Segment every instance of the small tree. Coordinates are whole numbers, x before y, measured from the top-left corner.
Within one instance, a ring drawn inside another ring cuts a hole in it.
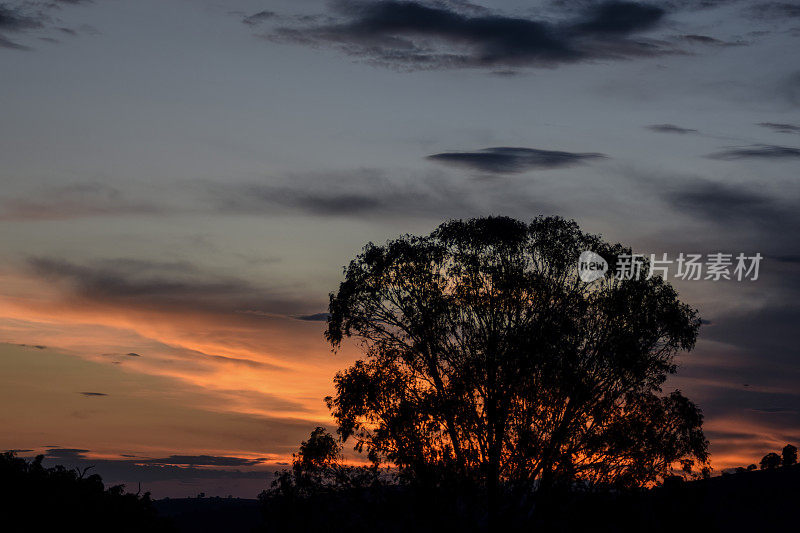
[[[773,469],[779,468],[782,464],[782,460],[781,456],[774,452],[770,452],[763,457],[760,462],[760,467],[762,470]]]
[[[0,513],[3,531],[79,531],[91,533],[112,531],[119,532],[160,532],[175,531],[171,523],[158,515],[148,492],[126,493],[123,485],[106,486],[98,474],[87,475],[87,470],[68,469],[60,465],[49,467],[43,466],[44,456],[40,455],[33,459],[20,458],[13,452],[0,453]]]
[[[321,427],[316,427],[312,432],[308,440],[302,442],[297,453],[293,454],[292,467],[276,473],[270,488],[262,492],[259,496],[268,531],[311,531],[334,522],[339,525],[358,522],[358,511],[369,503],[365,495],[377,496],[382,489],[382,480],[377,468],[342,464],[341,445],[336,438]]]
[[[796,447],[788,443],[782,450],[782,466],[787,467],[797,464],[797,453],[798,451]]]
[[[379,246],[371,244],[345,269],[345,279],[330,300],[327,338],[335,349],[348,337],[359,339],[367,358],[335,376],[336,396],[327,399],[343,440],[354,438],[356,450],[366,450],[374,462],[388,461],[418,479],[431,480],[439,471],[455,472],[463,479],[474,479],[487,488],[490,516],[496,512],[500,484],[525,489],[583,482],[635,487],[666,477],[677,462],[706,464],[707,454],[700,410],[680,393],[658,394],[668,374],[675,372],[674,355],[693,348],[700,322],[695,311],[680,301],[674,289],[659,276],[645,277],[621,280],[612,275],[619,256],[631,251],[581,232],[575,223],[558,218],[538,218],[528,224],[502,216],[444,223],[427,237],[406,236]],[[587,283],[578,276],[578,257],[585,249],[597,252],[612,268],[602,279]]]

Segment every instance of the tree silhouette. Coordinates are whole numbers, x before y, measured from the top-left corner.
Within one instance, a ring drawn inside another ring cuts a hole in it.
[[[770,452],[763,457],[760,462],[760,467],[762,470],[773,469],[779,468],[782,464],[782,460],[781,456],[774,452]]]
[[[433,483],[442,472],[455,472],[461,480],[473,480],[486,488],[490,518],[496,515],[501,489],[546,490],[579,482],[630,487],[643,486],[669,475],[676,462],[689,469],[708,460],[700,410],[678,391],[662,396],[660,386],[676,368],[673,356],[694,346],[700,322],[695,311],[680,301],[675,290],[658,276],[621,280],[612,275],[620,255],[631,251],[581,232],[574,222],[558,218],[537,218],[528,224],[502,216],[444,223],[428,236],[405,236],[381,246],[370,244],[345,270],[345,278],[336,294],[331,294],[326,337],[336,350],[348,336],[360,341],[367,358],[335,376],[336,396],[327,398],[343,440],[354,439],[356,451],[366,450],[371,461],[391,463],[417,480]],[[612,267],[604,277],[591,283],[581,281],[577,271],[579,254],[587,249],[601,255]]]
[[[308,440],[301,443],[298,452],[293,455],[292,468],[278,472],[269,489],[262,492],[259,496],[268,531],[313,531],[323,524],[334,522],[344,529],[347,524],[355,526],[364,519],[358,516],[358,510],[370,504],[368,496],[379,494],[384,485],[377,468],[346,465],[342,463],[341,446],[335,437],[321,427],[317,427],[311,434]]]
[[[43,455],[31,460],[16,457],[13,452],[0,453],[0,514],[3,518],[3,527],[10,531],[36,532],[40,531],[129,532],[145,531],[152,532],[173,531],[171,524],[158,516],[148,493],[125,493],[122,485],[105,487],[99,474],[86,475],[88,468],[82,471],[66,469],[62,466],[47,468],[42,465]]]
[[[782,466],[787,467],[797,464],[797,453],[798,451],[796,447],[788,443],[782,450]]]

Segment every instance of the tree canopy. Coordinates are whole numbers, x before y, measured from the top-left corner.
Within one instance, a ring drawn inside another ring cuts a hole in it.
[[[42,463],[44,456],[40,455],[30,460],[18,457],[12,452],[0,453],[0,509],[5,527],[10,527],[9,531],[32,531],[137,532],[166,532],[175,530],[169,522],[158,516],[148,493],[126,493],[122,485],[106,487],[98,474],[86,475],[87,471],[68,470],[62,466],[44,467]]]
[[[327,338],[335,350],[350,336],[362,346],[364,358],[335,376],[335,395],[327,399],[343,440],[351,440],[376,463],[388,462],[417,479],[431,479],[443,471],[487,485],[491,499],[500,486],[531,488],[583,482],[628,487],[644,486],[670,474],[677,464],[689,471],[708,462],[700,409],[678,391],[663,393],[660,385],[676,370],[675,355],[693,348],[700,324],[696,311],[680,301],[674,287],[657,276],[621,280],[613,275],[619,256],[631,250],[582,232],[575,222],[556,217],[539,217],[528,223],[504,217],[448,221],[426,236],[407,235],[381,245],[368,244],[344,271],[344,280],[330,298]],[[589,284],[579,279],[578,256],[588,250],[601,255],[611,267],[604,277]]]

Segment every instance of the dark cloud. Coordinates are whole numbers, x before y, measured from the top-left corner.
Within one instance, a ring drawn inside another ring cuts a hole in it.
[[[242,23],[253,26],[261,24],[265,21],[275,17],[277,13],[271,12],[273,11],[264,10],[245,17],[242,19]]]
[[[34,28],[39,28],[43,26],[44,16],[40,13],[31,13],[27,12],[21,7],[13,7],[6,3],[0,3],[0,31],[19,31]]]
[[[754,145],[746,147],[736,147],[717,152],[709,155],[710,158],[724,160],[749,159],[793,159],[800,158],[800,148],[788,147],[773,145]]]
[[[30,50],[31,48],[11,40],[4,34],[9,33],[23,33],[38,30],[49,31],[66,30],[66,28],[54,28],[53,23],[56,19],[51,15],[52,11],[57,10],[63,5],[74,5],[84,3],[90,3],[89,0],[53,0],[49,2],[17,2],[13,3],[5,2],[0,3],[0,48],[23,50]],[[55,39],[45,36],[38,39],[49,42],[59,42]]]
[[[353,172],[293,176],[282,184],[260,183],[229,184],[207,183],[205,193],[216,206],[216,212],[259,215],[296,211],[317,216],[341,216],[365,218],[376,217],[419,217],[440,220],[444,217],[461,217],[482,212],[490,213],[500,211],[527,216],[531,211],[553,213],[554,207],[528,191],[521,184],[505,183],[481,183],[478,179],[466,184],[464,180],[437,173],[419,175],[386,177],[381,171],[362,170]]]
[[[791,18],[796,18],[800,17],[800,7],[797,3],[781,2],[763,2],[750,6],[747,10],[747,15],[762,18],[776,18],[780,19]]]
[[[698,133],[698,130],[694,129],[685,128],[671,124],[656,124],[646,126],[646,128],[656,132],[665,133],[688,134],[693,133]]]
[[[80,392],[80,394],[89,397],[101,397],[108,396],[108,394],[107,393],[93,392]]]
[[[287,316],[291,316],[310,306],[309,302],[282,296],[241,279],[205,272],[190,263],[182,261],[170,262],[147,261],[136,259],[109,259],[80,264],[61,259],[42,257],[28,258],[29,270],[41,279],[64,286],[69,292],[86,301],[137,307],[143,309],[207,311],[221,313],[237,313],[252,311]]]
[[[593,153],[579,153],[512,147],[493,147],[475,151],[465,152],[449,152],[434,154],[426,157],[430,160],[446,164],[470,168],[484,172],[500,174],[509,173],[518,173],[533,170],[551,169],[572,166],[592,159],[605,158],[605,154]]]
[[[757,124],[763,127],[768,128],[780,133],[792,133],[796,134],[800,133],[800,126],[790,124],[782,123],[763,122]]]
[[[45,455],[47,458],[63,460],[73,460],[86,459],[85,453],[91,452],[87,449],[67,448],[52,448],[46,451]]]
[[[331,45],[351,55],[364,57],[374,62],[412,69],[459,67],[507,67],[552,65],[601,58],[620,58],[673,52],[660,43],[632,38],[632,35],[656,28],[666,13],[661,7],[626,1],[611,1],[591,5],[578,16],[555,23],[518,16],[509,16],[487,10],[470,9],[460,4],[426,3],[415,1],[379,1],[339,0],[331,4],[334,13],[333,22],[277,28],[266,37],[273,40],[312,45]]]
[[[20,50],[29,50],[30,48],[20,44],[10,39],[4,35],[6,32],[15,33],[43,27],[45,19],[44,15],[40,12],[29,13],[20,6],[13,6],[6,3],[0,3],[0,48]]]
[[[235,457],[202,455],[172,455],[166,458],[148,459],[140,459],[136,461],[141,464],[158,465],[195,466],[211,466],[232,467],[253,466],[264,462],[264,459],[248,459]]]
[[[301,315],[296,317],[297,319],[307,321],[327,321],[330,315],[326,312],[320,312],[322,313],[317,313],[309,315]]]
[[[617,2],[611,1],[592,7],[588,13],[587,20],[576,25],[581,32],[591,34],[620,34],[625,35],[654,28],[666,13],[661,7],[633,2]]]
[[[694,43],[708,45],[720,45],[727,44],[722,41],[709,36],[704,35],[690,34],[681,36],[681,38],[689,42]]]
[[[787,230],[798,227],[799,218],[795,216],[794,207],[782,200],[745,187],[706,181],[695,181],[665,195],[669,203],[676,209],[685,213],[720,224],[728,225],[756,227],[765,230]]]

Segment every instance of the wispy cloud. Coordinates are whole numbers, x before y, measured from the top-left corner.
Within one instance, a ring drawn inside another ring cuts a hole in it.
[[[690,215],[710,221],[726,225],[734,224],[773,230],[781,228],[787,230],[800,227],[800,217],[796,216],[791,203],[748,187],[703,180],[699,180],[684,185],[665,195],[669,203],[676,209]]]
[[[749,159],[772,159],[776,160],[800,158],[800,148],[789,147],[774,145],[752,145],[750,146],[729,148],[709,155],[710,158],[724,160]]]
[[[276,17],[276,13],[272,11],[267,10],[263,10],[247,16],[242,19],[242,23],[247,25],[254,26],[261,24],[265,21]]]
[[[111,185],[95,182],[85,182],[46,188],[31,192],[21,197],[8,197],[0,200],[0,220],[18,221],[37,220],[64,220],[100,216],[149,215],[167,213],[167,208],[153,201],[134,199],[130,195]]]
[[[530,210],[552,212],[553,208],[540,198],[535,198],[515,184],[490,184],[474,182],[465,187],[464,179],[438,173],[392,175],[380,170],[366,169],[350,172],[297,175],[271,182],[234,184],[208,183],[205,190],[208,201],[214,203],[215,212],[259,215],[292,211],[321,216],[370,218],[375,216],[390,217],[422,217],[440,220],[445,217],[454,217],[477,211],[502,209],[506,212]],[[506,163],[506,168],[526,162]],[[557,160],[559,154],[554,152],[551,157]],[[556,160],[546,164],[558,165]]]
[[[800,134],[800,126],[791,124],[781,123],[765,122],[761,122],[763,123],[758,123],[758,125],[772,130],[781,133]]]
[[[30,257],[27,261],[32,273],[43,279],[59,284],[83,299],[142,308],[200,309],[218,312],[233,313],[252,310],[288,316],[307,305],[301,301],[281,296],[272,291],[238,278],[206,272],[185,261],[170,262],[125,258],[99,260],[85,264],[80,264],[63,259],[47,257]]]
[[[646,128],[656,132],[664,133],[685,134],[691,134],[698,133],[698,130],[686,128],[671,124],[657,124],[645,126]]]

